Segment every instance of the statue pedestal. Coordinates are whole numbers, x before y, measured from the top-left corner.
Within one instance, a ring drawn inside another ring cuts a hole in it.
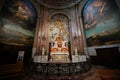
[[[74,63],[75,62],[79,62],[79,56],[77,55],[72,55],[72,62]]]
[[[72,62],[86,62],[87,60],[86,61],[86,56],[84,55],[72,55]]]
[[[67,53],[63,52],[57,52],[55,53],[51,53],[51,58],[50,62],[62,62],[62,63],[70,61],[69,60],[68,55],[70,54],[66,52]]]
[[[87,59],[86,55],[79,55],[79,62],[86,62],[87,60]]]
[[[40,63],[47,63],[48,61],[48,56],[44,55],[45,56],[38,55],[36,56],[34,56],[33,61],[33,62]]]

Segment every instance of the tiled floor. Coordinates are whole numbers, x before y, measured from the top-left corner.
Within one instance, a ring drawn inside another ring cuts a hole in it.
[[[75,76],[48,76],[50,77],[46,76],[42,76],[38,74],[34,74],[26,73],[26,77],[25,75],[24,78],[21,80],[101,80],[100,75],[100,74],[96,71],[100,69],[97,67],[93,67],[91,70],[83,74],[79,74]]]
[[[3,80],[120,80],[120,69],[112,69],[100,66],[94,66],[96,65],[92,66],[92,68],[90,70],[83,74],[82,73],[80,74],[75,75],[77,74],[72,75],[71,73],[71,76],[57,76],[59,75],[55,76],[47,76],[44,74],[39,74],[33,71],[32,73],[30,70],[30,68],[26,67],[24,67],[24,72],[22,67],[22,72],[20,71],[20,73],[18,72],[19,75],[15,77],[14,77],[11,75],[15,75],[18,73],[14,73],[17,71],[16,71],[17,70],[14,65],[10,66],[12,65],[7,65],[6,68],[2,66],[1,70],[4,69],[6,70],[6,76],[3,76],[6,78],[4,79],[0,77],[0,80],[2,79]],[[12,72],[14,72],[10,74],[11,70],[13,70]],[[20,67],[20,68],[21,70],[21,68],[19,64],[18,67]],[[7,76],[9,76],[10,75],[10,76],[11,77],[5,77]],[[14,70],[14,68],[15,68],[15,70]],[[1,74],[2,76],[2,73]],[[9,73],[9,75],[8,74]]]
[[[104,67],[98,66],[93,66],[90,71],[87,72],[83,74],[79,74],[74,76],[48,76],[50,77],[46,76],[42,76],[38,74],[33,74],[29,73],[29,71],[25,73],[25,75],[23,79],[20,80],[120,80],[120,70],[116,70],[110,69]]]

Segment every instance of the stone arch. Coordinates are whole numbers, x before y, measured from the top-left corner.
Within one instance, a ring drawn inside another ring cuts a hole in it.
[[[40,5],[36,2],[34,1],[36,0],[31,0],[31,2],[33,5],[36,11],[38,17],[40,14]]]
[[[41,11],[42,7],[39,6],[41,5],[34,0],[29,1],[31,2],[36,11],[36,27],[35,32],[33,45],[32,52],[32,59],[37,52],[38,54],[39,49],[38,51],[39,44],[38,46],[39,39],[38,41],[39,35],[38,34],[40,26],[42,25],[40,25],[41,23],[40,24]]]
[[[51,18],[52,17],[57,14],[65,15],[68,19],[69,20],[70,20],[70,16],[68,15],[67,14],[67,13],[59,11],[57,12],[52,13],[49,17],[49,21]]]

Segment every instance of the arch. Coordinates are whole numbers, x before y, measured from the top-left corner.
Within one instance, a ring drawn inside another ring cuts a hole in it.
[[[64,34],[65,32],[67,35],[71,33],[70,28],[69,24],[70,26],[69,22],[70,24],[69,20],[70,21],[69,15],[68,17],[64,12],[57,12],[53,13],[50,17],[49,15],[49,22],[50,22],[52,23],[49,25],[53,26],[53,22],[50,21],[53,21],[54,19],[55,23],[54,26],[56,23],[56,26],[58,26],[63,35],[63,32],[61,30],[64,30]],[[64,25],[65,26],[66,24],[66,28],[65,28],[59,27]],[[69,41],[70,41],[70,35],[69,38],[66,39]],[[63,20],[61,19],[64,18]],[[55,18],[56,16],[56,20]],[[59,26],[57,25],[59,24]],[[67,28],[67,32],[66,30]],[[56,30],[55,32],[57,32]],[[66,23],[66,21],[67,21],[67,22]],[[59,31],[59,30],[58,29],[58,31]]]
[[[70,40],[70,36],[69,33],[70,35],[69,24],[69,20],[68,16],[64,15],[66,14],[60,13],[56,13],[56,14],[54,13],[50,18],[49,16],[50,20],[50,24],[49,29],[50,30],[49,35],[49,41],[51,44],[50,53],[51,57],[50,61],[56,62],[57,61],[61,61],[59,62],[63,61],[68,62],[70,61],[69,56],[70,49],[69,48],[68,44]]]
[[[34,39],[33,43],[32,54],[32,59],[34,56],[36,52],[37,54],[38,50],[37,49],[39,46],[37,42],[38,42],[38,36],[40,21],[39,23],[40,19],[41,15],[40,16],[41,12],[40,8],[41,8],[39,4],[34,0],[30,0],[30,1],[34,8],[36,12],[36,19],[35,32],[34,38],[33,41]]]
[[[38,17],[40,14],[40,9],[38,8],[40,8],[38,3],[36,2],[34,1],[36,0],[31,0],[31,2],[33,5],[36,11]]]
[[[79,15],[80,17],[83,16],[83,12],[86,4],[87,4],[88,0],[84,0],[78,5],[80,5],[79,10]]]
[[[70,16],[67,15],[67,13],[59,11],[57,12],[52,13],[49,17],[49,21],[54,15],[59,14],[65,15],[68,19],[69,20],[70,20]]]
[[[62,9],[72,7],[82,1],[84,0],[36,0],[37,2],[44,6],[48,8],[58,9]]]

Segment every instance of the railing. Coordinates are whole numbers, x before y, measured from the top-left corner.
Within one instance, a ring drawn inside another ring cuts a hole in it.
[[[73,75],[80,74],[84,73],[91,69],[90,63],[88,62],[81,62],[77,63],[33,63],[32,70],[34,73],[39,74],[45,76],[53,76],[51,75],[56,76],[65,76],[63,75],[69,76]]]

